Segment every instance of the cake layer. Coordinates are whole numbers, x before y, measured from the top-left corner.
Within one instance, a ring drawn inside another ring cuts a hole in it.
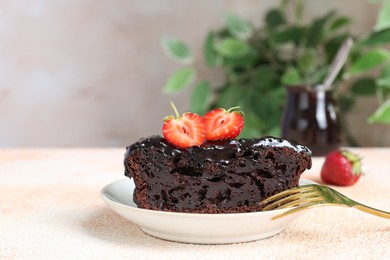
[[[262,209],[257,204],[262,200],[284,190],[297,186],[302,172],[311,167],[310,151],[306,147],[291,143],[285,140],[269,137],[258,139],[244,139],[207,142],[201,146],[197,146],[186,149],[180,149],[170,144],[163,138],[158,135],[140,140],[127,148],[124,161],[125,167],[125,175],[134,179],[135,186],[134,195],[134,200],[138,207],[147,209],[178,212],[207,213],[232,213],[258,211]]]

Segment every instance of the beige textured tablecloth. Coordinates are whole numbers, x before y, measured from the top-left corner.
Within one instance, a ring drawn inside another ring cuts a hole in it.
[[[343,259],[390,259],[390,220],[369,215],[354,209],[338,207],[327,207],[312,209],[289,225],[282,233],[268,239],[248,243],[224,245],[198,245],[170,242],[151,237],[145,234],[134,224],[111,211],[100,198],[99,193],[103,186],[123,177],[122,161],[124,149],[0,149],[0,259],[239,259],[261,259],[265,257],[280,259],[338,258]],[[336,189],[356,200],[390,212],[390,149],[356,149],[364,158],[364,169],[366,174],[355,186]],[[304,174],[304,178],[319,181],[319,172],[323,159],[314,157],[312,170]]]

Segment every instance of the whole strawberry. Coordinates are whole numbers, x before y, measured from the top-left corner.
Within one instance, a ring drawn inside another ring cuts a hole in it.
[[[194,146],[199,146],[205,142],[205,128],[203,119],[199,114],[189,112],[185,113],[180,116],[173,102],[170,103],[176,115],[176,117],[172,115],[164,118],[164,122],[162,131],[165,139],[172,144],[180,148],[188,148]]]
[[[348,186],[352,185],[357,182],[362,174],[361,167],[361,157],[345,149],[335,151],[331,152],[327,155],[323,166],[321,172],[321,177],[324,182],[330,184],[341,186]]]

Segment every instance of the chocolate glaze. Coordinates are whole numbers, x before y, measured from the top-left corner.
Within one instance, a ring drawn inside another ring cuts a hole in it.
[[[311,167],[310,151],[306,147],[281,139],[270,137],[258,139],[244,139],[207,142],[201,146],[197,146],[186,149],[180,149],[172,145],[160,136],[153,136],[142,139],[128,147],[125,154],[125,175],[134,179],[136,188],[134,192],[134,200],[139,207],[158,210],[207,213],[244,212],[261,210],[258,205],[261,200],[283,190],[297,186],[300,174],[306,169]]]

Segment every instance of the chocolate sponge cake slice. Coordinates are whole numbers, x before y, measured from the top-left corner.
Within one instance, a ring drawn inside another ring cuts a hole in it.
[[[198,213],[234,213],[260,211],[259,201],[284,190],[297,186],[302,172],[311,167],[311,152],[304,146],[293,144],[285,140],[269,137],[258,139],[234,139],[221,141],[207,142],[202,145],[184,149],[180,149],[172,145],[159,135],[140,140],[127,148],[124,163],[126,176],[133,178],[135,183],[134,200],[138,207],[147,209],[164,211]]]

